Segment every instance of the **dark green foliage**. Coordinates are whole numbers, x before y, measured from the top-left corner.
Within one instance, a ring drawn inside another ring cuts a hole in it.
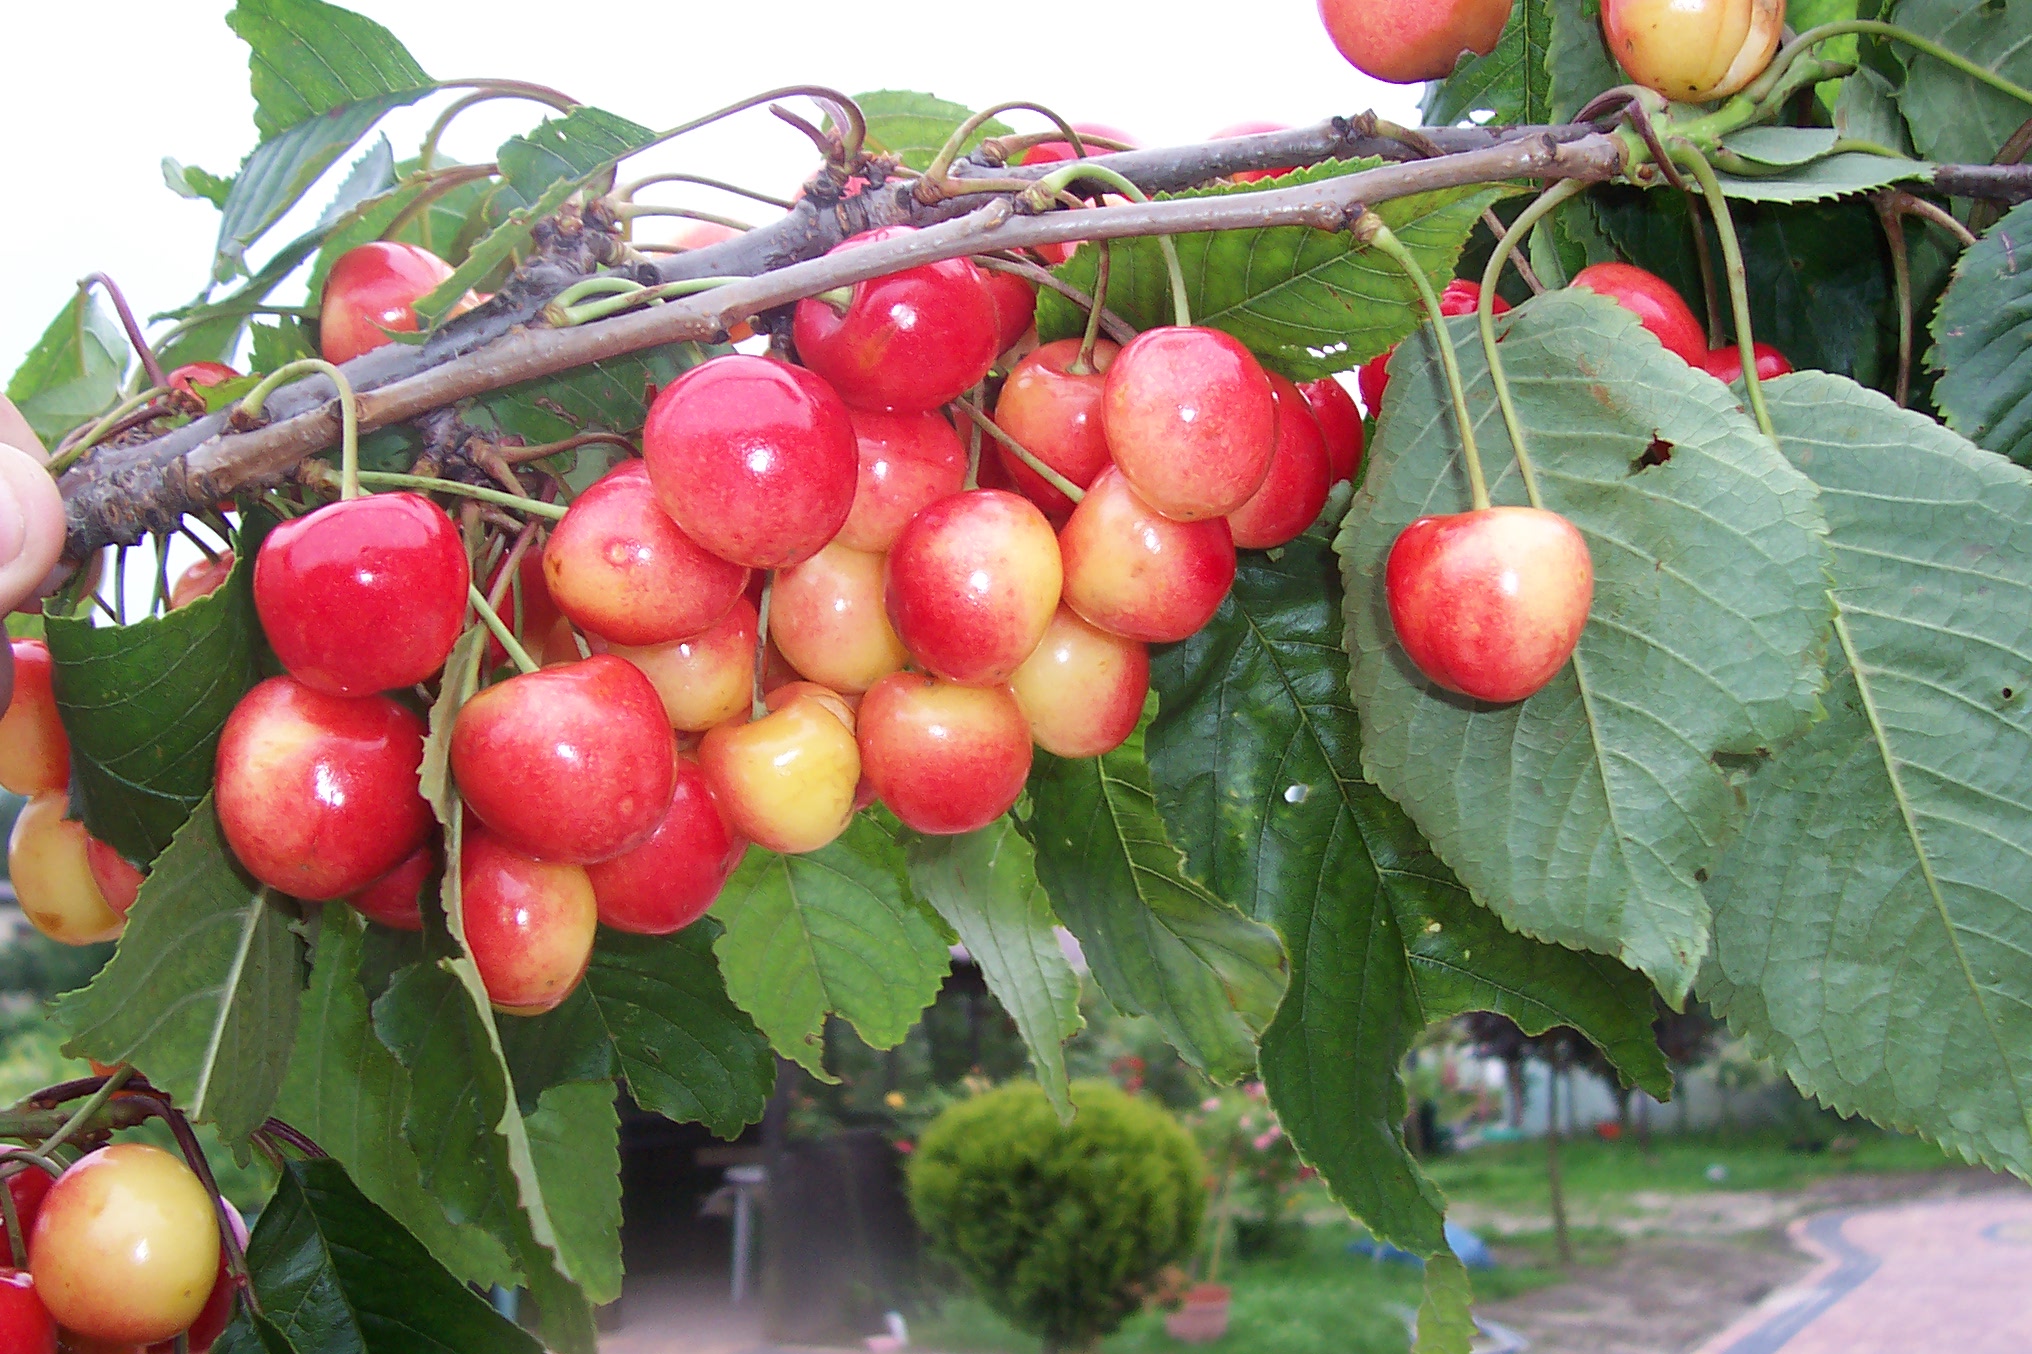
[[[1071,1087],[1077,1117],[1063,1126],[1039,1086],[1017,1082],[952,1107],[926,1131],[908,1173],[912,1208],[935,1253],[949,1256],[996,1312],[1042,1337],[1050,1351],[1086,1350],[1136,1310],[1146,1285],[1159,1269],[1184,1257],[1194,1244],[1205,1202],[1204,1164],[1189,1135],[1161,1108],[1099,1081],[1081,1081]]]

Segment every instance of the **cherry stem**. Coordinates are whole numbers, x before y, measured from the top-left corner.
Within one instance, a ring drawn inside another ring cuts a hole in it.
[[[126,622],[126,560],[129,547],[125,544],[118,546],[115,553],[114,580],[114,607],[116,624],[125,626]]]
[[[756,228],[753,224],[739,219],[699,209],[658,204],[640,205],[630,203],[620,207],[616,214],[621,220],[630,221],[644,217],[675,217],[702,221],[723,226],[744,233]]]
[[[1979,241],[1977,235],[1950,213],[1937,204],[1903,190],[1893,190],[1888,196],[1894,208],[1902,215],[1916,215],[1953,235],[1963,248],[1974,247]]]
[[[1084,500],[1086,492],[1024,447],[977,408],[963,400],[954,402],[979,428],[1000,442],[1024,464],[1062,494],[1076,504]]]
[[[499,569],[494,585],[488,597],[489,604],[498,614],[505,603],[512,603],[513,628],[519,637],[524,619],[523,600],[519,568],[528,548],[533,541],[538,525],[537,521],[531,520],[522,527]]]
[[[795,205],[792,201],[771,195],[715,178],[684,172],[664,172],[646,176],[622,186],[611,196],[622,202],[632,202],[635,194],[647,187],[665,183],[686,183],[709,187],[787,211]]]
[[[1785,46],[1762,75],[1742,92],[1752,100],[1762,100],[1777,86],[1794,60],[1802,53],[1821,42],[1845,35],[1870,35],[1901,42],[1973,79],[2023,102],[2032,103],[2031,92],[1949,49],[1898,26],[1875,20],[1857,19],[1832,22],[1807,30]]]
[[[13,1266],[17,1269],[26,1269],[28,1264],[27,1248],[21,1232],[21,1227],[10,1184],[0,1179],[0,1220],[4,1220]]]
[[[566,507],[488,487],[432,477],[395,472],[359,471],[357,477],[360,484],[373,487],[417,489],[421,491],[454,494],[554,520],[561,519],[567,511]]]
[[[632,457],[637,451],[635,443],[624,435],[605,431],[583,433],[555,442],[525,446],[505,446],[497,448],[496,454],[505,464],[522,465],[555,455],[593,445],[609,445],[625,449]]]
[[[966,474],[963,480],[963,490],[971,491],[977,489],[983,444],[982,427],[976,422],[969,426],[968,464]],[[979,401],[984,397],[985,385],[984,381],[973,388],[971,395],[972,401]],[[967,404],[964,399],[958,403]]]
[[[1704,200],[1690,193],[1687,198],[1695,255],[1702,279],[1703,293],[1707,318],[1708,342],[1710,349],[1722,347],[1723,330],[1719,288],[1706,238],[1706,227],[1701,210]]]
[[[30,1156],[47,1159],[54,1150],[70,1140],[84,1125],[135,1073],[131,1064],[116,1069],[95,1091],[93,1091],[58,1130],[30,1152]]]
[[[539,667],[476,585],[469,583],[469,601],[483,622],[502,646],[522,674],[538,672]]]
[[[534,87],[504,84],[497,86],[485,85],[447,106],[436,118],[424,137],[419,154],[419,168],[427,172],[433,169],[436,152],[445,132],[456,117],[471,107],[490,101],[514,99],[539,102],[567,114],[580,105],[556,91]]]
[[[312,1159],[326,1159],[329,1154],[307,1135],[284,1121],[271,1117],[264,1121],[259,1131],[276,1140],[293,1148],[305,1157]]]
[[[1096,270],[1093,301],[1089,306],[1086,326],[1074,363],[1067,368],[1069,374],[1084,375],[1094,372],[1092,359],[1100,328],[1101,318],[1105,308],[1103,303],[1108,292],[1111,279],[1112,242],[1103,242],[1097,245]]]
[[[1745,266],[1727,198],[1711,164],[1691,142],[1679,141],[1672,148],[1675,160],[1694,174],[1705,196],[1719,236],[1730,289],[1737,344],[1742,360],[1742,376],[1754,416],[1761,430],[1776,443],[1777,437],[1757,370]]]
[[[279,386],[300,376],[315,373],[324,374],[336,387],[342,418],[340,496],[344,501],[359,497],[361,492],[361,473],[359,468],[357,400],[351,383],[338,366],[320,358],[306,358],[288,363],[268,375],[242,399],[236,410],[237,415],[250,419],[260,419],[267,398]]]
[[[1566,179],[1548,188],[1518,215],[1503,239],[1498,242],[1483,273],[1477,311],[1478,325],[1488,371],[1508,437],[1531,505],[1542,508],[1542,500],[1520,420],[1507,381],[1495,333],[1493,305],[1502,271],[1516,248],[1541,221],[1566,200],[1584,190],[1584,186]]]
[[[497,164],[491,162],[479,165],[456,166],[411,176],[403,186],[420,185],[420,190],[398,212],[381,231],[380,238],[389,239],[410,221],[420,217],[422,241],[425,248],[433,248],[430,217],[424,211],[430,204],[463,184],[489,178],[499,172]],[[294,312],[305,318],[316,318],[317,312],[308,309]]]
[[[80,459],[89,449],[114,432],[123,421],[155,400],[169,393],[167,386],[155,386],[126,398],[95,423],[75,442],[62,443],[48,467],[52,476],[59,475]]]
[[[1095,297],[1064,280],[1049,270],[1027,261],[1000,258],[990,255],[977,255],[972,258],[976,266],[1021,277],[1057,292],[1084,310],[1090,311],[1096,303]],[[1121,344],[1126,344],[1136,336],[1137,330],[1103,304],[1101,308],[1102,326],[1110,338]]]
[[[1085,158],[1086,152],[1081,136],[1066,119],[1048,107],[1027,101],[1010,101],[985,110],[970,117],[951,134],[920,177],[920,183],[942,192],[952,165],[964,148],[966,141],[990,120],[1002,113],[1021,110],[1040,114],[1056,124],[1059,132],[1070,144],[1076,158]]]
[[[1898,366],[1894,392],[1895,403],[1902,409],[1909,402],[1914,327],[1908,247],[1903,215],[1890,201],[1888,195],[1876,195],[1874,200],[1891,254],[1899,322]]]
[[[1147,204],[1152,200],[1134,182],[1115,170],[1085,161],[1074,161],[1061,170],[1048,174],[1023,195],[1033,206],[1040,207],[1075,182],[1089,179],[1109,185],[1133,202]],[[1166,263],[1173,299],[1175,322],[1179,327],[1190,327],[1192,321],[1182,265],[1172,235],[1159,233],[1154,236]]]
[[[771,90],[741,100],[657,134],[652,141],[630,154],[638,154],[680,136],[754,107],[765,105],[782,97],[803,96],[837,106],[846,120],[842,138],[842,154],[849,164],[858,156],[865,142],[866,128],[865,119],[857,103],[845,94],[827,87],[812,85],[795,85]]]
[[[1473,505],[1478,511],[1491,506],[1477,447],[1458,360],[1438,297],[1420,264],[1375,213],[1364,213],[1357,226],[1357,240],[1385,255],[1400,268],[1415,287],[1432,324],[1459,430]]]
[[[1534,295],[1542,294],[1546,289],[1527,259],[1525,253],[1520,252],[1513,255],[1515,265],[1520,277]],[[1494,239],[1500,241],[1509,231],[1492,206],[1483,211],[1482,220]]]
[[[224,1198],[204,1152],[187,1119],[162,1092],[149,1089],[129,1091],[130,1098],[151,1108],[167,1125],[191,1168],[212,1200],[229,1273],[235,1280],[241,1297],[254,1315],[262,1315],[243,1248],[227,1217],[227,1210],[232,1207]]]
[[[770,613],[776,570],[768,570],[765,575],[757,607],[757,622],[751,700],[751,720],[760,720],[768,714],[765,685]]]
[[[694,294],[753,279],[737,276],[722,276],[686,279],[649,287],[615,275],[602,275],[572,284],[544,307],[541,317],[554,328],[566,328],[608,316],[656,301]],[[605,295],[605,299],[574,304],[584,296]]]
[[[155,387],[167,386],[167,378],[156,354],[148,342],[121,289],[108,275],[102,272],[95,272],[80,280],[78,285],[81,293],[87,293],[95,285],[103,289],[111,300],[131,344],[139,358],[149,384]]]

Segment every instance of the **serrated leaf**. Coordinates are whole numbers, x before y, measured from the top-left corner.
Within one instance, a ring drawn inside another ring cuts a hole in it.
[[[1548,508],[1569,518],[1587,540],[1596,573],[1593,609],[1573,660],[1539,693],[1513,706],[1487,706],[1439,691],[1412,667],[1395,641],[1383,601],[1382,570],[1393,539],[1415,517],[1469,507],[1454,421],[1428,331],[1399,349],[1368,473],[1339,539],[1366,776],[1398,801],[1474,895],[1526,935],[1613,955],[1648,974],[1675,1004],[1685,993],[1708,946],[1708,909],[1699,888],[1744,817],[1739,795],[1716,755],[1756,757],[1802,734],[1817,714],[1827,630],[1825,529],[1812,487],[1756,429],[1725,387],[1666,352],[1608,299],[1569,290],[1537,297],[1498,323],[1508,376]],[[1500,504],[1526,501],[1470,319],[1452,322],[1493,499]]]
[[[975,111],[927,93],[896,90],[880,90],[853,96],[867,125],[866,145],[869,150],[896,156],[906,168],[920,172],[926,169],[951,135],[973,116]],[[990,119],[967,138],[960,153],[969,153],[988,137],[1011,135],[1012,129],[998,119]]]
[[[1080,982],[1058,941],[1051,901],[1037,880],[1033,848],[1007,816],[978,831],[955,837],[915,837],[907,848],[912,883],[953,929],[981,971],[989,989],[1014,1022],[1029,1051],[1035,1074],[1062,1122],[1070,1122],[1073,1112],[1062,1045],[1084,1026],[1079,1010]]]
[[[1839,91],[1832,109],[1833,128],[1841,138],[1872,143],[1903,154],[1912,152],[1910,133],[1896,99],[1896,91],[1887,77],[1874,69],[1863,67],[1839,83]]]
[[[82,291],[75,293],[36,342],[10,380],[5,393],[43,442],[53,445],[69,430],[107,412],[118,400],[130,357],[128,342],[119,322],[99,305],[95,297]]]
[[[296,1037],[306,965],[293,907],[244,874],[233,861],[208,800],[181,830],[144,880],[115,956],[87,987],[63,996],[54,1017],[71,1035],[66,1051],[110,1064],[132,1062],[194,1119],[213,1123],[228,1142],[242,1139],[266,1117],[281,1088]]]
[[[416,1238],[362,1193],[336,1161],[289,1162],[250,1239],[246,1257],[267,1324],[301,1354],[539,1354],[542,1347],[442,1267]]]
[[[1637,974],[1599,957],[1543,944],[1508,931],[1441,866],[1399,807],[1359,777],[1360,727],[1348,689],[1348,662],[1340,647],[1341,583],[1323,532],[1287,544],[1277,557],[1246,551],[1233,590],[1215,619],[1189,640],[1157,651],[1151,671],[1161,710],[1149,733],[1151,773],[1166,821],[1203,879],[1282,935],[1292,958],[1291,989],[1263,1040],[1261,1071],[1284,1128],[1339,1199],[1382,1236],[1423,1255],[1442,1251],[1441,1200],[1403,1144],[1407,1104],[1397,1070],[1419,1032],[1432,1022],[1473,1010],[1500,1010],[1532,1030],[1572,1024],[1601,1045],[1631,1078],[1664,1095],[1671,1081],[1651,1034],[1651,990]]]
[[[248,327],[251,341],[249,361],[251,370],[262,373],[271,372],[290,362],[319,356],[302,322],[295,317],[284,316],[271,323],[251,322]]]
[[[245,314],[219,314],[178,328],[156,348],[157,359],[166,370],[171,371],[189,362],[216,361],[231,365],[239,350],[241,337],[248,324]],[[207,400],[218,398],[218,387],[198,387],[198,393]]]
[[[1190,233],[1176,238],[1195,323],[1226,331],[1245,343],[1267,365],[1298,381],[1351,369],[1388,348],[1415,327],[1420,313],[1414,285],[1387,257],[1357,246],[1350,234],[1294,227]],[[1502,188],[1471,186],[1382,202],[1374,209],[1436,282],[1448,280],[1464,243],[1484,208],[1505,194]],[[1174,322],[1169,279],[1158,244],[1148,238],[1112,241],[1108,305],[1138,330]],[[1333,161],[1256,183],[1159,196],[1162,200],[1275,189],[1328,179],[1374,167],[1376,161]],[[1084,329],[1085,313],[1054,291],[1040,293],[1037,323],[1041,341],[1077,335]],[[1077,288],[1092,292],[1099,246],[1089,245],[1055,271]]]
[[[730,996],[755,1022],[776,1050],[822,1080],[831,1080],[823,1065],[823,1025],[828,1013],[846,1019],[869,1046],[882,1050],[900,1043],[937,995],[950,968],[949,948],[932,917],[910,892],[902,849],[866,815],[857,815],[841,838],[816,852],[785,856],[752,847],[713,905],[711,915],[727,928],[714,945]]]
[[[93,626],[90,617],[47,616],[44,632],[52,655],[55,701],[72,746],[72,804],[90,831],[136,862],[152,861],[211,789],[218,736],[239,698],[258,681],[264,644],[252,601],[252,569],[267,519],[259,518],[242,533],[234,568],[222,588],[184,607],[123,626]]]
[[[534,1173],[544,1181],[560,1253],[572,1257],[573,1275],[589,1300],[601,1304],[619,1299],[622,1282],[620,1231],[622,1219],[618,1113],[614,1083],[580,1081],[551,1086],[542,1092],[537,1109],[525,1119]]]
[[[1549,53],[1551,122],[1566,122],[1597,95],[1626,82],[1626,78],[1605,47],[1600,26],[1600,0],[1551,0],[1553,10]]]
[[[1941,162],[1990,163],[2006,140],[2032,112],[2021,100],[1996,90],[1912,48],[1901,45],[1896,49],[1907,65],[1907,76],[1899,98],[1916,146],[1923,155]],[[1954,52],[1982,68],[2023,86],[2032,84],[2032,5],[2020,0],[1973,4],[1965,0],[1899,0],[1894,15],[1898,26]]]
[[[1934,343],[1925,360],[1942,374],[1934,389],[1934,401],[1948,425],[1978,445],[2022,463],[2032,463],[2032,276],[2021,253],[2032,240],[2032,204],[2019,204],[1996,223],[1977,244],[1962,253],[1929,328]]]
[[[1218,1081],[1234,1081],[1256,1067],[1258,1040],[1277,1012],[1290,976],[1290,963],[1276,932],[1246,916],[1191,875],[1157,810],[1144,748],[1151,715],[1147,706],[1143,723],[1118,749],[1095,759],[1064,759],[1039,751],[1031,775],[1029,833],[1036,849],[1036,870],[1061,920],[1079,941],[1094,977],[1111,1002],[1125,1013],[1151,1015],[1183,1058]]]
[[[1758,1050],[1776,1059],[1803,1090],[1835,1108],[1923,1134],[1972,1159],[2032,1177],[2032,967],[2025,961],[2032,928],[2032,643],[2032,475],[1875,394],[1821,373],[1802,373],[1766,387],[1785,454],[1818,483],[1833,546],[1836,647],[1827,718],[1750,779],[1750,822],[1707,890],[1715,909],[1715,949],[1700,990]]]
[[[171,157],[164,156],[161,165],[165,185],[177,195],[188,199],[209,201],[217,208],[222,208],[233,184],[233,178],[215,175],[197,166],[187,166]]]
[[[1416,1342],[1412,1354],[1469,1354],[1477,1327],[1472,1315],[1472,1290],[1469,1275],[1463,1263],[1449,1250],[1427,1258],[1424,1272],[1424,1291],[1417,1317]]]
[[[1445,127],[1479,113],[1477,120],[1500,125],[1538,125],[1552,122],[1550,49],[1554,7],[1551,0],[1519,0],[1513,7],[1496,44],[1487,55],[1465,59],[1446,79],[1427,84],[1422,108],[1425,124]]]
[[[418,98],[435,84],[388,29],[365,17],[319,0],[239,0],[226,22],[248,45],[256,126],[265,140],[340,106],[387,95],[408,94]]]
[[[580,187],[577,181],[561,180],[554,184],[530,206],[517,208],[472,247],[467,256],[444,282],[415,302],[412,308],[421,322],[433,326],[445,319],[479,282],[512,265],[533,244],[536,225],[562,207]],[[427,341],[427,333],[396,337],[396,341],[420,344]]]
[[[1840,135],[1832,128],[1750,127],[1724,137],[1724,146],[1747,161],[1770,170],[1769,174],[1721,173],[1717,176],[1730,197],[1749,201],[1801,202],[1822,200],[1871,190],[1932,174],[1933,165],[1907,158],[1852,151],[1832,153]]]

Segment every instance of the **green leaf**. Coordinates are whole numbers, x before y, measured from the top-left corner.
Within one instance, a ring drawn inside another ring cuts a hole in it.
[[[1036,1075],[1062,1122],[1069,1122],[1073,1112],[1062,1045],[1084,1026],[1079,1010],[1080,982],[1058,941],[1051,901],[1037,881],[1033,849],[1006,815],[982,830],[955,837],[916,837],[907,849],[912,882],[958,935],[982,973],[988,987],[1013,1020],[1030,1053]]]
[[[541,1354],[541,1347],[442,1267],[416,1238],[360,1191],[338,1162],[329,1161],[289,1162],[250,1239],[247,1258],[266,1321],[299,1352],[321,1354]]]
[[[89,831],[137,862],[152,861],[211,789],[218,736],[237,701],[261,676],[259,665],[264,646],[251,595],[253,566],[265,521],[242,533],[234,568],[222,588],[182,608],[124,626],[94,626],[90,617],[47,617],[44,629],[52,656],[54,694],[72,749],[72,799]]]
[[[560,180],[530,206],[516,209],[473,246],[466,258],[447,279],[414,303],[413,308],[419,319],[432,327],[441,322],[477,284],[514,264],[533,244],[536,226],[563,206],[580,187],[575,181]],[[418,336],[399,337],[397,341],[422,343],[425,338]]]
[[[1840,91],[1832,110],[1834,129],[1843,138],[1870,142],[1904,154],[1912,152],[1910,133],[1896,99],[1896,90],[1887,77],[1873,69],[1864,66],[1838,84]]]
[[[928,168],[939,149],[975,112],[965,107],[923,92],[880,90],[854,96],[867,124],[866,146],[869,150],[896,156],[906,168],[920,172]],[[961,153],[970,152],[988,137],[1011,135],[1012,129],[998,119],[989,119],[965,140]]]
[[[1548,508],[1567,517],[1586,537],[1596,571],[1593,610],[1572,662],[1524,703],[1489,707],[1438,690],[1413,669],[1394,639],[1383,600],[1382,569],[1393,539],[1414,518],[1469,507],[1456,430],[1428,331],[1399,351],[1369,470],[1339,540],[1366,776],[1407,808],[1442,860],[1513,928],[1545,940],[1613,955],[1648,974],[1675,1004],[1684,995],[1708,946],[1708,908],[1699,888],[1744,817],[1739,792],[1718,757],[1756,757],[1803,733],[1817,713],[1827,627],[1825,530],[1812,487],[1756,429],[1725,387],[1666,352],[1608,299],[1569,291],[1543,294],[1498,323],[1510,383]],[[1525,501],[1470,317],[1453,325],[1494,501]]]
[[[1396,1071],[1421,1030],[1432,1022],[1473,1010],[1500,1010],[1532,1030],[1572,1024],[1600,1044],[1631,1078],[1664,1095],[1671,1081],[1651,1034],[1651,991],[1637,974],[1599,957],[1543,944],[1508,931],[1446,872],[1398,806],[1358,777],[1360,733],[1339,641],[1341,598],[1335,560],[1322,534],[1314,532],[1270,555],[1246,551],[1230,596],[1214,619],[1191,639],[1156,652],[1152,673],[1162,711],[1149,730],[1151,772],[1166,821],[1202,878],[1282,935],[1292,958],[1291,990],[1263,1039],[1261,1071],[1284,1128],[1339,1199],[1384,1237],[1424,1255],[1442,1251],[1441,1200],[1403,1144],[1406,1097]]]
[[[10,380],[5,392],[44,443],[53,444],[71,429],[107,412],[118,400],[130,357],[129,343],[118,321],[98,304],[96,298],[81,291],[74,294],[34,345]]]
[[[249,363],[252,371],[262,373],[272,372],[293,361],[320,356],[302,321],[293,316],[284,316],[271,323],[253,322],[248,327],[251,339]]]
[[[1031,778],[1028,830],[1036,849],[1036,870],[1063,923],[1077,937],[1094,977],[1111,1002],[1126,1013],[1151,1015],[1184,1059],[1218,1081],[1234,1081],[1256,1067],[1258,1040],[1277,1012],[1290,976],[1290,962],[1274,930],[1250,919],[1191,875],[1158,814],[1144,752],[1150,714],[1146,708],[1144,723],[1121,747],[1096,759],[1064,759],[1039,751]]]
[[[1472,1292],[1469,1274],[1462,1263],[1450,1250],[1428,1257],[1424,1272],[1424,1293],[1417,1319],[1417,1339],[1412,1354],[1469,1354],[1477,1328],[1472,1315]]]
[[[1628,81],[1607,50],[1600,27],[1600,0],[1551,0],[1553,12],[1549,55],[1551,122],[1562,122],[1571,118],[1598,94]]]
[[[316,0],[239,0],[226,22],[249,46],[256,125],[264,140],[338,107],[382,96],[402,94],[418,97],[436,86],[389,30],[359,14]]]
[[[1538,125],[1552,122],[1550,49],[1554,8],[1552,0],[1520,0],[1512,9],[1495,47],[1487,55],[1464,60],[1445,80],[1428,83],[1423,103],[1423,120],[1427,125],[1442,126],[1458,123],[1473,113],[1484,114],[1488,123]]]
[[[938,993],[950,968],[950,950],[930,912],[910,893],[902,849],[867,815],[857,815],[841,838],[814,853],[785,856],[752,847],[714,904],[712,913],[727,929],[714,945],[730,997],[750,1015],[777,1051],[824,1081],[822,1026],[828,1013],[846,1019],[869,1046],[882,1050],[900,1043]]]
[[[1933,346],[1927,354],[1927,365],[1943,373],[1934,388],[1934,400],[1948,426],[1982,447],[2024,464],[2032,462],[2032,275],[2020,253],[2032,239],[2032,204],[2020,204],[1998,221],[1976,245],[1963,252],[1931,323]]]
[[[237,1142],[266,1118],[282,1086],[296,1036],[306,964],[303,944],[293,929],[295,909],[238,870],[207,801],[193,816],[145,878],[117,951],[89,986],[61,998],[54,1017],[73,1034],[65,1050],[111,1064],[132,1062],[194,1118],[215,1124],[224,1139]]]
[[[1730,197],[1750,201],[1779,202],[1815,201],[1868,191],[1932,174],[1933,165],[1910,159],[1853,151],[1831,153],[1840,136],[1833,128],[1750,127],[1724,137],[1724,147],[1769,172],[1755,175],[1723,173],[1718,176]]]
[[[694,343],[674,343],[593,363],[560,374],[495,391],[460,409],[467,424],[486,436],[518,436],[531,446],[561,440],[592,428],[632,435],[643,427],[652,395],[691,367],[731,349]]]
[[[2032,622],[2032,475],[1879,396],[1827,375],[1804,373],[1767,386],[1784,452],[1819,485],[1833,544],[1837,649],[1827,718],[1751,778],[1749,824],[1707,890],[1715,911],[1715,949],[1700,990],[1759,1051],[1776,1059],[1803,1090],[1836,1109],[1923,1134],[1966,1157],[2032,1176],[2032,976],[2024,941],[2032,926]]]
[[[622,1281],[619,1120],[614,1083],[580,1081],[551,1086],[542,1092],[537,1109],[525,1119],[535,1174],[544,1182],[560,1255],[571,1257],[573,1276],[590,1301],[603,1304],[619,1299]]]
[[[1296,227],[1191,233],[1176,238],[1195,322],[1226,331],[1245,343],[1267,365],[1299,381],[1357,367],[1412,331],[1420,314],[1414,285],[1387,257],[1357,246],[1350,234]],[[1460,251],[1484,208],[1506,193],[1502,188],[1471,186],[1388,201],[1374,208],[1437,283],[1450,278]],[[1172,323],[1173,312],[1167,271],[1158,244],[1147,239],[1112,241],[1108,305],[1137,329]],[[1376,161],[1334,161],[1250,185],[1226,185],[1161,198],[1207,196],[1290,187],[1373,168]],[[1085,312],[1048,289],[1039,297],[1038,328],[1041,341],[1077,335],[1084,329]],[[1085,246],[1056,271],[1074,286],[1092,292],[1099,246]]]
[[[2032,111],[2020,100],[1993,89],[1916,50],[1902,45],[1895,48],[1908,66],[1900,101],[1916,145],[1923,155],[1940,162],[1988,163]],[[1966,0],[1898,0],[1893,17],[1898,26],[1947,48],[1982,68],[2023,86],[2032,84],[2032,5],[2016,0],[1971,4]]]
[[[186,166],[173,158],[165,156],[160,164],[166,186],[177,195],[188,199],[209,201],[217,208],[222,208],[233,185],[233,179],[212,174],[197,166]]]
[[[189,362],[216,361],[232,365],[248,322],[244,314],[220,314],[180,327],[157,348],[156,355],[164,370],[171,371]],[[218,387],[198,387],[206,400],[220,397]]]

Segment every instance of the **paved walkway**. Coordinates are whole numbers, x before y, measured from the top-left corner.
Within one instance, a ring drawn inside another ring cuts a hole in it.
[[[1696,1354],[2025,1354],[2032,1349],[2032,1191],[2016,1189],[1966,1197],[1819,1215],[1792,1223],[1793,1241],[1820,1259],[1815,1271],[1774,1295],[1699,1349]]]

